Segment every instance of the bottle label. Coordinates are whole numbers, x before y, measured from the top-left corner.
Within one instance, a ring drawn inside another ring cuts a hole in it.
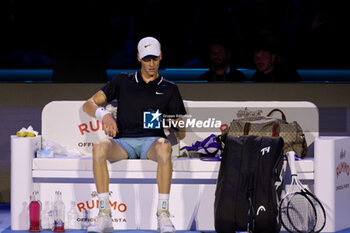
[[[62,227],[63,225],[63,224],[62,220],[55,220],[55,227]]]

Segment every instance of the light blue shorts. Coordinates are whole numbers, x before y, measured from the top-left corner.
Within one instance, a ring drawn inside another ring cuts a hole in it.
[[[155,140],[156,140],[160,137],[140,137],[136,138],[125,138],[113,139],[125,149],[129,156],[129,159],[147,159],[147,153],[149,149]]]

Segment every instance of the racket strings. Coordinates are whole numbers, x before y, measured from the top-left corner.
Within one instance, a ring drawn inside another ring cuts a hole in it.
[[[316,215],[316,220],[317,218],[316,224],[314,230],[315,233],[319,232],[324,228],[326,221],[326,215],[325,210],[322,205],[320,201],[312,194],[310,192],[306,191],[306,195],[308,195],[308,197],[313,205],[315,209]]]
[[[305,188],[299,179],[296,179],[296,181],[299,187],[301,188],[302,192],[306,194],[308,198],[311,202],[315,210],[316,214],[316,218],[317,220],[315,225],[314,232],[319,232],[324,228],[326,220],[326,214],[324,209],[322,205],[318,199],[309,191]]]
[[[298,176],[293,176],[292,181],[293,187],[290,187],[289,191],[294,192],[300,192],[301,190],[302,195],[298,195],[299,200],[294,203],[295,196],[293,199],[293,204],[290,204],[290,206],[285,208],[287,212],[286,215],[288,219],[288,215],[294,215],[289,217],[294,219],[289,221],[289,227],[293,230],[290,232],[320,232],[324,228],[326,221],[326,214],[324,209],[322,205],[319,201],[313,194],[308,191],[297,177]],[[283,221],[288,221],[285,216]],[[300,208],[296,207],[300,205]],[[291,199],[289,197],[289,202]],[[304,213],[304,216],[301,214]],[[296,223],[293,222],[296,221]]]
[[[291,198],[293,197],[294,193],[300,191],[299,186],[298,188],[296,177],[294,176],[292,176],[292,180],[289,186],[286,191],[287,191],[284,197],[280,203],[280,209],[279,207],[280,214],[279,212],[280,218],[280,220],[285,229],[286,229],[290,232],[296,232],[296,230],[292,223],[291,222],[288,216],[288,204]]]
[[[287,190],[286,194],[280,203],[279,214],[280,220],[285,229],[289,232],[311,232],[316,233],[321,231],[324,227],[326,222],[326,214],[321,202],[310,192],[306,189],[299,179],[296,171],[295,164],[295,153],[292,151],[288,151],[286,155],[287,155],[288,163],[290,167],[292,177],[292,181],[290,185]]]
[[[310,200],[304,195],[300,194],[302,193],[297,193],[291,197],[288,203],[287,210],[287,214],[291,223],[296,231],[301,232],[313,232],[316,225],[317,219],[315,209],[312,204]]]
[[[285,229],[289,231],[290,232],[295,232],[295,228],[294,227],[291,223],[288,217],[287,212],[287,208],[289,200],[291,196],[292,195],[287,195],[282,201],[280,205],[280,210],[279,208],[280,214],[279,212],[280,220]]]

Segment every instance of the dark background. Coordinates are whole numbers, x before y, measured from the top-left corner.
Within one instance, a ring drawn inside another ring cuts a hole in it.
[[[81,68],[97,63],[108,68],[132,68],[139,67],[135,56],[137,40],[145,36],[154,36],[160,40],[164,55],[163,66],[169,68],[198,68],[207,66],[208,43],[214,39],[224,38],[230,45],[233,52],[233,61],[236,66],[242,68],[252,68],[251,49],[257,39],[263,37],[276,45],[282,58],[299,69],[346,69],[350,67],[349,58],[348,10],[345,5],[346,1],[330,0],[220,0],[213,1],[183,0],[174,1],[150,0],[107,1],[103,0],[72,1],[45,0],[1,0],[0,5],[0,35],[1,39],[0,56],[0,68],[52,68],[56,63],[73,64],[81,63]]]

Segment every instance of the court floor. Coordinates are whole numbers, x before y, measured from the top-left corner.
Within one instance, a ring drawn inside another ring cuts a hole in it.
[[[13,232],[15,233],[30,232],[28,231],[11,231],[11,225],[10,227],[11,222],[10,209],[10,205],[8,204],[0,204],[0,233],[9,233]],[[152,231],[148,230],[149,231],[135,230],[116,230],[113,232],[124,233],[154,233],[158,232],[156,230]],[[78,230],[68,230],[65,232],[80,233],[86,233],[86,231]],[[176,232],[183,233],[200,233],[202,232],[196,231],[178,231]],[[350,228],[340,231],[336,232],[338,233],[350,233]],[[51,232],[53,231],[45,230],[41,232]],[[350,220],[350,215],[349,217],[349,222]],[[215,232],[211,232],[209,233],[213,233]],[[210,232],[205,232],[208,233]]]

